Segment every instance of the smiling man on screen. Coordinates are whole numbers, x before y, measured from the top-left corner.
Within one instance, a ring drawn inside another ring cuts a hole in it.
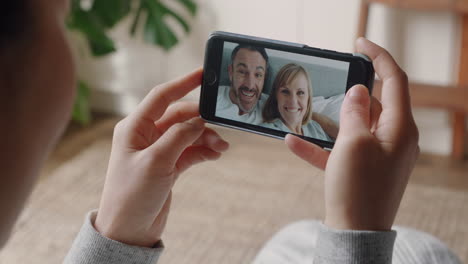
[[[268,59],[265,49],[253,46],[239,44],[233,51],[231,55],[231,63],[228,68],[230,83],[230,87],[226,86],[220,86],[217,99],[216,116],[242,122],[253,124],[260,124],[262,121],[262,109],[267,97],[262,92],[267,71]]]

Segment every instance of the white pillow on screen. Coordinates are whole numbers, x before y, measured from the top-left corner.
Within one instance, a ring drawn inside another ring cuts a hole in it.
[[[339,124],[339,120],[341,105],[343,101],[345,95],[343,94],[340,94],[326,98],[322,96],[313,97],[312,102],[312,104],[313,112],[317,112],[321,114],[323,114],[330,118],[338,124]]]

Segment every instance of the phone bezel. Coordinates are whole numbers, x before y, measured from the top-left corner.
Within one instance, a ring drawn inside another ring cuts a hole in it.
[[[362,84],[368,87],[370,94],[372,90],[374,79],[374,70],[371,62],[363,56],[356,56],[350,53],[344,53],[310,47],[306,45],[267,39],[224,32],[215,32],[210,35],[206,45],[203,77],[200,96],[200,114],[203,119],[210,123],[276,138],[282,139],[289,133],[272,129],[219,117],[215,116],[221,67],[223,50],[225,41],[242,44],[257,45],[265,48],[330,59],[349,62],[349,67],[348,78],[346,86],[346,93],[354,84]],[[297,136],[314,143],[324,148],[332,149],[335,143],[303,136],[294,134]]]

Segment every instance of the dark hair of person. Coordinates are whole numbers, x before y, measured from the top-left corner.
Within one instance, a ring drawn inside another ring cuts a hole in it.
[[[302,125],[306,124],[310,121],[312,114],[312,102],[311,98],[312,96],[311,81],[309,75],[305,69],[301,66],[293,63],[290,63],[285,65],[280,69],[275,78],[273,83],[271,92],[264,106],[262,113],[263,121],[269,123],[273,122],[276,119],[281,117],[278,108],[277,94],[280,88],[290,83],[300,74],[304,74],[307,80],[308,86],[309,96],[306,111],[302,121]]]
[[[14,40],[15,40],[24,34],[28,30],[27,25],[31,24],[30,7],[29,9],[30,0],[8,0],[2,2],[0,9],[0,49],[8,45]]]
[[[231,54],[231,63],[233,63],[235,58],[237,54],[240,49],[247,49],[251,51],[256,51],[260,53],[265,60],[266,61],[266,65],[268,65],[268,56],[264,48],[251,45],[244,44],[240,44],[234,48]]]

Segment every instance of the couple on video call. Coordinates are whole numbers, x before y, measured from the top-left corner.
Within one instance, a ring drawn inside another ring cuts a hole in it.
[[[220,117],[283,131],[327,141],[334,141],[338,131],[338,126],[330,119],[325,116],[312,112],[312,91],[311,82],[308,72],[300,65],[293,63],[286,64],[279,70],[274,79],[270,95],[268,96],[262,93],[268,66],[268,56],[264,48],[240,44],[233,49],[231,56],[231,62],[228,67],[230,86],[220,86],[217,99],[216,115]]]

